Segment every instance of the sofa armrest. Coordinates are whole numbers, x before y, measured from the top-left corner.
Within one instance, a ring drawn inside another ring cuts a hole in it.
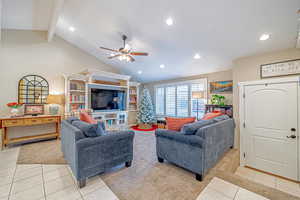
[[[184,135],[183,133],[176,131],[161,129],[157,129],[155,133],[158,138],[160,137],[179,142],[191,145],[192,146],[198,147],[201,148],[203,147],[203,142],[204,142],[202,138],[198,136],[194,135]]]
[[[226,151],[233,146],[234,140],[234,123],[233,119],[229,119],[227,120],[221,121],[201,128],[197,131],[196,135],[198,135],[203,139],[204,143],[203,142],[204,158],[204,169],[203,167],[204,172],[202,173],[205,173],[216,164],[219,159],[223,156]]]

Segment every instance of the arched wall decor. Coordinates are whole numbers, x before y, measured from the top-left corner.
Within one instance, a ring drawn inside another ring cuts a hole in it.
[[[20,79],[18,86],[18,101],[19,103],[30,104],[45,104],[48,96],[49,94],[49,85],[47,80],[41,76],[37,75],[27,75]]]

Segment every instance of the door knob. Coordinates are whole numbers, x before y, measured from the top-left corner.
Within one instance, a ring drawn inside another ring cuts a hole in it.
[[[295,128],[291,128],[291,131],[294,132],[297,130]]]
[[[289,135],[291,136],[287,136],[287,138],[290,138],[295,139],[296,137],[296,135]]]

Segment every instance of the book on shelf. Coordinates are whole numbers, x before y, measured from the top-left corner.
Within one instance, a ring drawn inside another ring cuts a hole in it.
[[[130,95],[136,95],[137,94],[136,89],[130,89],[129,92]]]
[[[81,83],[83,84],[81,84],[77,82],[70,82],[70,90],[75,90],[84,91],[85,89],[85,84]]]
[[[80,102],[84,103],[85,101],[85,95],[80,95],[70,94],[70,100],[71,104],[73,102]]]
[[[130,97],[130,103],[133,104],[137,102],[136,100],[138,99],[135,97]]]
[[[84,110],[85,109],[85,105],[83,104],[72,104],[71,107],[71,111],[77,111]]]

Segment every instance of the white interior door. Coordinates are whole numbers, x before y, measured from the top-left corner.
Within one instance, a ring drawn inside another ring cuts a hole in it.
[[[264,171],[292,179],[297,180],[297,162],[298,158],[297,147],[298,134],[297,119],[297,90],[297,83],[283,83],[279,84],[254,85],[245,86],[245,96],[244,100],[245,110],[245,128],[246,138],[245,142],[246,148],[246,165]]]

